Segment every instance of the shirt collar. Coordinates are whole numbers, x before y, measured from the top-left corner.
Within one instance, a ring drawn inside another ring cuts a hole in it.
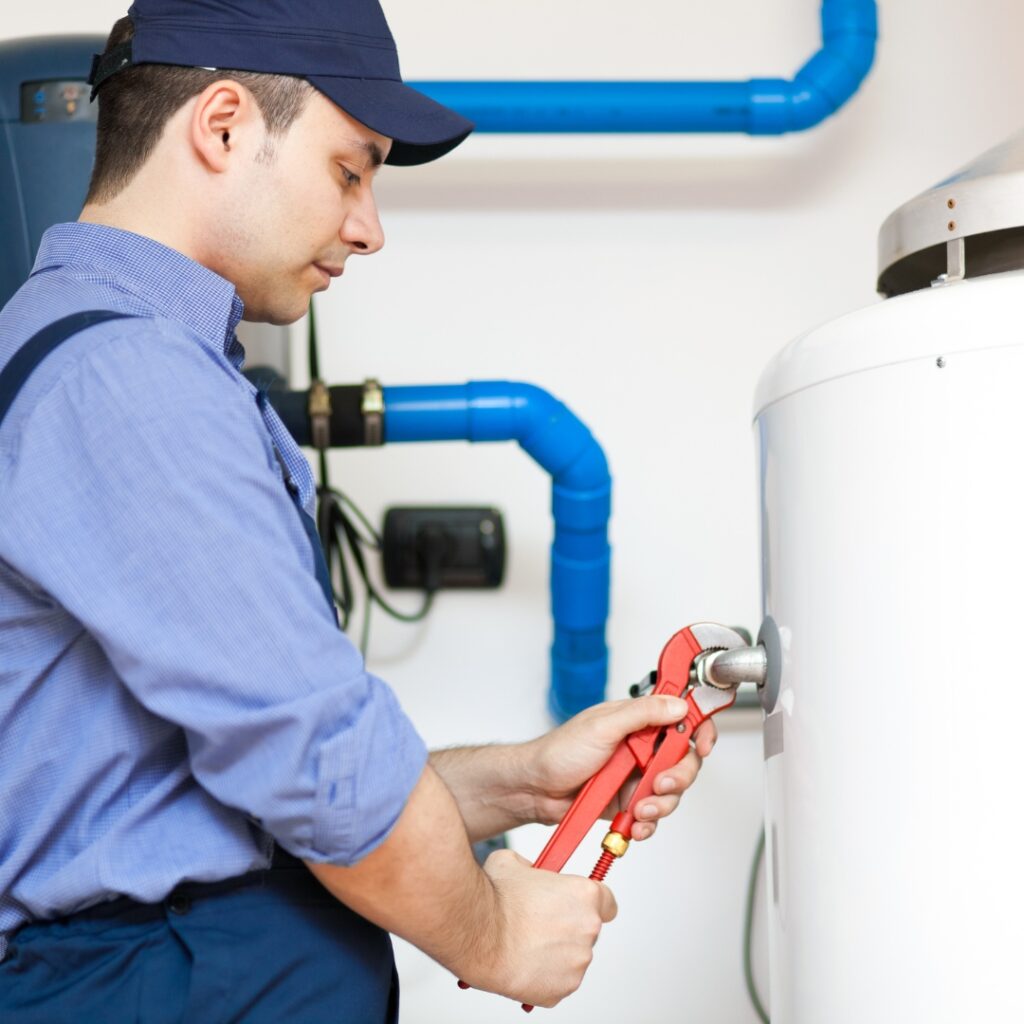
[[[233,335],[244,309],[232,283],[181,253],[150,238],[104,225],[74,222],[55,225],[44,233],[32,273],[61,266],[109,274],[120,287],[142,299],[164,315],[187,326],[209,345],[235,362],[240,362],[241,348]]]

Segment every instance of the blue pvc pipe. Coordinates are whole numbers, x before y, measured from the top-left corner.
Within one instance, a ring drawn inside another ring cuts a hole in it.
[[[586,426],[562,403],[542,389],[529,384],[491,380],[460,385],[384,387],[384,438],[387,443],[454,440],[487,442],[515,440],[552,478],[552,508],[556,530],[552,547],[550,587],[554,623],[549,708],[559,721],[605,698],[608,661],[604,630],[609,610],[610,556],[607,529],[611,506],[611,480],[604,453]]]
[[[877,12],[874,0],[823,0],[821,11],[823,46],[790,80],[765,78],[741,82],[698,82],[434,81],[409,84],[474,121],[479,132],[497,133],[745,132],[751,134],[781,134],[815,126],[851,99],[872,66],[877,38]]]

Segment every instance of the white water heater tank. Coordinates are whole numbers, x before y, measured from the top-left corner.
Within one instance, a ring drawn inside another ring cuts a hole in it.
[[[761,377],[755,408],[760,458],[764,630],[773,676],[765,688],[766,860],[771,1024],[1020,1024],[1024,1019],[1024,770],[1024,661],[1014,661],[1024,625],[1024,269],[1024,233],[1024,148],[1019,137],[896,212],[882,229],[880,288],[894,297],[811,331],[785,348]]]

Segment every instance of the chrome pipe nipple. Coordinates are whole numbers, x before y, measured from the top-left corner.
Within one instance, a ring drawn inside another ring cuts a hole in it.
[[[754,683],[760,688],[766,683],[768,668],[767,652],[762,644],[725,650],[710,651],[696,659],[694,666],[697,683],[721,689],[733,689],[741,683]]]

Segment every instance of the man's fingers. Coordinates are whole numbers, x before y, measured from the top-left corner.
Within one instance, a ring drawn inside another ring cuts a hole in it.
[[[648,839],[654,830],[653,825],[658,819],[666,817],[677,809],[682,793],[693,784],[700,769],[702,760],[694,749],[681,762],[672,768],[660,774],[655,781],[654,794],[643,799],[633,810],[637,823],[633,829],[633,839]]]
[[[599,891],[598,898],[598,913],[603,923],[608,923],[616,917],[618,912],[617,903],[611,890],[603,883],[596,883]]]
[[[642,841],[648,839],[653,836],[657,828],[657,824],[655,821],[649,822],[642,822],[638,821],[633,824],[631,831],[631,839],[638,841]]]
[[[616,737],[621,738],[648,725],[665,725],[680,721],[686,714],[689,708],[687,702],[681,698],[658,694],[645,696],[621,702],[610,702],[605,705],[607,711],[604,722],[606,728],[612,728]]]
[[[702,764],[702,759],[697,750],[692,750],[677,764],[659,775],[654,781],[654,793],[659,795],[670,794],[680,794],[694,783]]]
[[[680,795],[663,797],[650,797],[644,800],[639,806],[634,809],[634,817],[639,822],[653,822],[670,814],[676,809],[680,801]]]
[[[608,730],[608,738],[616,741],[644,727],[666,725],[681,721],[690,709],[687,701],[681,698],[657,694],[624,701],[609,702],[601,706],[601,724],[604,730]],[[693,743],[699,755],[704,758],[709,755],[717,740],[717,729],[713,720],[708,719],[699,726],[693,735]]]
[[[717,730],[713,720],[707,719],[695,732],[693,739],[697,752],[702,757],[707,757],[711,752],[717,740]]]

